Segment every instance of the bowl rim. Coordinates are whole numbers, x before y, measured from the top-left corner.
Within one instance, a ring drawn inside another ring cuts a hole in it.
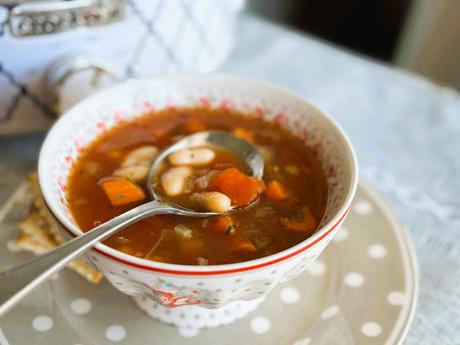
[[[191,82],[218,79],[222,81],[250,84],[254,86],[296,99],[316,111],[316,116],[320,116],[338,135],[343,142],[346,154],[345,158],[350,166],[350,182],[347,187],[345,200],[333,217],[312,235],[303,241],[291,247],[265,257],[231,264],[201,266],[197,265],[187,265],[157,262],[129,255],[101,243],[97,244],[91,249],[113,260],[134,268],[162,273],[179,275],[206,276],[239,273],[269,266],[283,261],[300,254],[321,241],[343,221],[350,209],[358,184],[358,165],[356,156],[350,141],[338,123],[327,113],[297,94],[266,82],[255,79],[233,75],[217,73],[207,74],[187,74],[183,73],[150,78],[132,79],[115,85],[101,91],[83,100],[71,108],[58,119],[47,134],[43,143],[39,154],[38,169],[39,184],[46,205],[50,212],[66,232],[75,237],[83,232],[57,207],[57,200],[51,197],[51,182],[45,179],[48,160],[53,157],[48,153],[53,149],[55,137],[72,117],[79,114],[78,109],[125,88],[140,87],[153,83],[164,82]]]

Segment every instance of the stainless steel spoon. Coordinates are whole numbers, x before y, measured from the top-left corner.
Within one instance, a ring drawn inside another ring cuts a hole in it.
[[[171,214],[192,217],[208,217],[218,214],[213,212],[198,212],[169,202],[155,191],[151,182],[165,159],[170,153],[181,149],[202,146],[218,146],[233,152],[236,156],[245,161],[249,168],[253,177],[262,178],[264,166],[262,157],[254,145],[227,132],[219,131],[205,131],[188,136],[174,144],[162,152],[156,159],[151,166],[147,180],[147,187],[151,201],[134,208],[118,216],[67,242],[58,248],[33,260],[0,273],[0,317],[4,314],[31,291],[71,261],[84,253],[100,241],[104,240],[124,228],[145,218],[161,214]]]

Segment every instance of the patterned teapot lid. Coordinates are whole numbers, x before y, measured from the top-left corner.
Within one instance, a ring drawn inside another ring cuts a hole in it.
[[[9,9],[8,20],[9,31],[12,36],[18,37],[42,35],[67,31],[82,27],[94,27],[108,24],[122,19],[124,15],[125,0],[83,0],[61,1],[43,1],[37,2],[29,0],[0,0],[0,6],[4,6]]]

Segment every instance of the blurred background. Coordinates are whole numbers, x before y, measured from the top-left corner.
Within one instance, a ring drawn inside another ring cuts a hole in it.
[[[247,11],[268,19],[288,26],[357,52],[418,73],[440,84],[447,85],[460,90],[460,22],[458,17],[460,13],[460,1],[452,0],[332,0],[247,0]]]
[[[292,31],[318,39],[353,53],[422,75],[440,85],[460,90],[460,22],[457,17],[460,12],[460,0],[218,0],[0,0],[0,135],[39,131],[48,128],[58,114],[63,112],[76,102],[99,89],[128,78],[153,76],[178,72],[209,72],[218,70],[249,75],[276,80],[275,75],[281,69],[263,65],[276,56],[288,38],[284,34]],[[245,54],[259,54],[257,66],[263,75],[258,75]],[[309,65],[315,61],[312,51],[300,59],[292,59]],[[298,53],[317,40],[306,40],[295,48]],[[282,74],[291,82],[298,71],[286,72]],[[266,25],[260,19],[288,29],[284,31],[275,25]],[[330,70],[323,76],[334,77],[334,72]],[[271,28],[276,34],[265,32],[263,28]],[[343,89],[336,94],[343,94]]]

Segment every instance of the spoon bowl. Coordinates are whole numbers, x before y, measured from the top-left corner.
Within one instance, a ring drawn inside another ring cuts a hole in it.
[[[225,149],[232,153],[245,163],[249,170],[251,176],[257,179],[262,179],[264,168],[264,163],[263,159],[255,145],[228,132],[222,131],[214,130],[212,131],[203,131],[185,137],[161,152],[155,160],[150,168],[146,183],[147,183],[147,189],[152,200],[157,200],[169,205],[181,211],[187,211],[187,214],[181,212],[180,215],[200,217],[217,215],[219,213],[206,211],[196,211],[182,206],[176,203],[170,201],[162,195],[156,192],[152,182],[161,168],[163,163],[171,153],[184,149],[198,147],[217,147]],[[251,206],[254,201],[252,203],[242,207],[236,208],[232,208],[230,212],[238,211]],[[193,214],[188,213],[193,211]]]

